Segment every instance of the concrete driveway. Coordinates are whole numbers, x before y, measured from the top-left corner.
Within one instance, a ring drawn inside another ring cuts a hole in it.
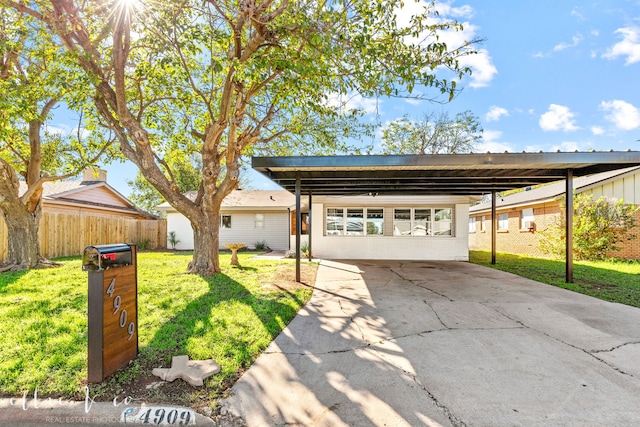
[[[313,298],[234,386],[232,394],[222,405],[222,413],[244,419],[249,426],[282,425],[324,426],[417,426],[567,426],[640,425],[640,309],[599,300],[487,268],[463,262],[323,261],[320,266]]]

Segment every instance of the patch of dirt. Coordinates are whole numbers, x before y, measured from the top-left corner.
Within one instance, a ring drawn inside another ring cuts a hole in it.
[[[611,289],[611,290],[620,288],[616,285],[612,284],[604,284],[602,283],[583,280],[577,280],[575,283],[587,289],[595,291],[602,291],[606,290]]]
[[[295,268],[295,264],[291,263],[290,265],[279,265],[272,276],[263,281],[263,286],[266,288],[285,290],[289,291],[314,286],[318,267],[317,264],[303,263],[300,264],[301,268],[301,283],[296,282],[295,277],[296,273]]]

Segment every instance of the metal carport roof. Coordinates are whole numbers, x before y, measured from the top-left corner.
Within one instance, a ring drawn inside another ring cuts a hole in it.
[[[572,170],[575,177],[633,166],[640,165],[640,152],[636,151],[618,152],[505,153],[428,155],[318,156],[272,157],[253,157],[252,167],[291,192],[295,191],[296,178],[299,174],[302,193],[317,195],[382,194],[477,195],[566,179],[567,170]]]

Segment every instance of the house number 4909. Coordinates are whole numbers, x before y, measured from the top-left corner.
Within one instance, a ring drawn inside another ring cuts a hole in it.
[[[120,295],[114,295],[115,291],[115,277],[110,283],[106,291],[109,296],[113,298],[113,314],[117,316],[119,311],[119,326],[123,329],[127,324],[127,313],[126,309],[120,310],[122,302],[122,299]],[[129,335],[128,340],[131,340],[135,331],[135,324],[132,320],[127,327],[127,331]]]

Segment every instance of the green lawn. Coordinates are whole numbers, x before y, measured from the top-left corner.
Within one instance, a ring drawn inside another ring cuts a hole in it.
[[[574,261],[574,283],[565,283],[565,262],[561,261],[502,253],[496,254],[496,265],[490,265],[491,256],[490,252],[480,251],[470,251],[470,262],[513,273],[531,279],[596,297],[608,301],[640,307],[640,261]]]
[[[294,283],[294,264],[289,261],[261,261],[248,259],[255,254],[239,253],[241,268],[230,266],[230,254],[221,254],[222,274],[207,278],[184,274],[192,253],[144,252],[138,255],[139,357],[100,385],[90,385],[90,396],[110,400],[118,396],[160,401],[167,400],[193,405],[201,401],[214,402],[257,357],[311,296],[312,287]],[[0,395],[11,396],[33,393],[37,387],[39,396],[84,397],[87,373],[87,274],[81,270],[80,258],[58,259],[63,265],[58,268],[0,274]],[[223,371],[207,380],[204,388],[195,389],[180,380],[147,390],[146,385],[159,379],[150,375],[152,367],[170,367],[171,356],[186,354],[192,359],[215,359]],[[316,266],[303,264],[303,282],[314,282]]]

